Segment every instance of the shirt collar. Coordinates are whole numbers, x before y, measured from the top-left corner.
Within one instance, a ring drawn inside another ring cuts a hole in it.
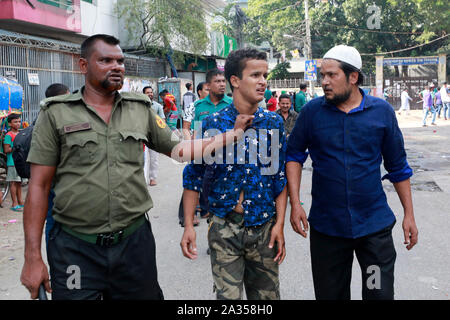
[[[239,113],[236,108],[233,102],[231,104],[223,109],[232,120],[233,122]],[[258,107],[255,113],[253,114],[255,117],[254,121],[260,118],[260,114],[262,114],[264,113],[264,109],[259,106]]]
[[[227,104],[230,104],[232,100],[233,99],[231,99],[226,95],[224,95],[224,96],[219,102],[217,105],[221,104],[223,102]],[[208,93],[208,95],[204,100],[213,105],[214,105],[210,99],[210,95]]]

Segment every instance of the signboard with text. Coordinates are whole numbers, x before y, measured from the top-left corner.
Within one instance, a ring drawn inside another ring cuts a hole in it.
[[[428,57],[423,57],[401,58],[384,58],[383,61],[383,66],[389,66],[410,65],[435,65],[439,64],[439,57],[435,56],[432,56]]]
[[[305,65],[304,80],[307,81],[316,81],[317,79],[317,61],[315,60],[307,60],[305,61]]]

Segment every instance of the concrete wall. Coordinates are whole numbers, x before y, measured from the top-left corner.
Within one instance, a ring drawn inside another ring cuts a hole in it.
[[[96,0],[91,4],[81,0],[81,34],[85,36],[89,36],[100,33],[104,34],[108,34],[119,38],[119,21],[117,16],[114,12],[115,5],[117,0],[110,0],[106,1],[102,0]]]

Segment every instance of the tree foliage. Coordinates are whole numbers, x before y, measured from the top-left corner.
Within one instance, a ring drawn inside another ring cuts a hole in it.
[[[208,38],[203,8],[200,0],[119,0],[116,5],[116,11],[120,19],[124,22],[129,36],[129,40],[137,44],[138,49],[149,51],[155,48],[163,52],[168,52],[173,49],[196,54],[201,54],[206,50],[208,42]]]
[[[283,61],[285,62],[278,63],[273,70],[269,73],[268,80],[279,79],[284,79],[288,78],[289,74],[288,68],[289,70],[290,66],[290,63],[287,61]]]
[[[363,55],[363,59],[373,68],[374,61],[373,54],[391,52],[389,56],[415,56],[448,52],[450,48],[450,37],[422,46],[431,40],[444,36],[450,32],[448,1],[440,0],[309,0],[309,9],[313,54],[314,58],[320,58],[328,49],[338,44],[345,44],[354,46],[362,53],[371,55]],[[287,49],[300,48],[304,45],[305,28],[303,0],[249,0],[249,8],[246,12],[250,20],[245,29],[247,41],[257,43],[267,40],[278,51]],[[393,52],[413,47],[417,47],[408,51]],[[372,26],[378,20],[380,26]]]

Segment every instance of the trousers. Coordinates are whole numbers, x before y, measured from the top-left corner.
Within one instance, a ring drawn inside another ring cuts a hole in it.
[[[276,243],[272,249],[268,248],[272,228],[276,222],[274,218],[259,227],[245,227],[242,214],[230,212],[225,219],[212,215],[208,233],[208,238],[214,286],[218,300],[243,300],[243,289],[244,285],[248,300],[280,300],[279,283],[279,274],[278,263],[273,261],[278,250]]]
[[[50,274],[53,300],[164,300],[162,291],[157,280],[157,271],[155,251],[155,243],[151,228],[150,222],[147,221],[133,233],[118,243],[109,247],[104,247],[86,242],[63,231],[57,222],[50,232],[50,238],[48,244],[48,259],[50,267]]]
[[[351,300],[350,287],[354,254],[356,254],[362,273],[362,300],[394,300],[394,267],[396,255],[392,237],[392,229],[395,223],[375,233],[360,238],[352,239],[329,236],[319,232],[311,226],[310,239],[311,260],[315,295],[317,300]]]

